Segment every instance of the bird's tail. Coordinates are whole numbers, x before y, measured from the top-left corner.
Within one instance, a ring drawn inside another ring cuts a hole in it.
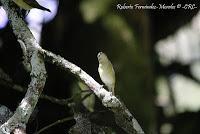
[[[38,6],[34,8],[36,8],[50,12],[51,12],[51,10],[42,6],[38,5]]]

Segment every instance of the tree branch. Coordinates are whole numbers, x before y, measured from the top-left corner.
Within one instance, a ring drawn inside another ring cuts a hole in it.
[[[0,127],[0,133],[8,134],[15,131],[15,130],[20,128],[25,130],[26,126],[27,121],[28,122],[29,118],[35,107],[38,101],[40,95],[44,87],[46,80],[46,71],[44,63],[43,58],[36,48],[37,48],[41,47],[39,45],[23,20],[17,13],[15,8],[11,6],[12,1],[10,0],[1,0],[3,7],[7,14],[14,33],[17,38],[17,39],[21,41],[19,43],[27,50],[22,50],[26,52],[24,56],[28,58],[28,60],[30,67],[31,71],[30,76],[31,76],[31,80],[24,98],[23,98],[21,102],[17,108],[13,116],[6,122]]]

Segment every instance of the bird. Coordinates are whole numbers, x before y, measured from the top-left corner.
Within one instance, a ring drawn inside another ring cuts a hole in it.
[[[30,10],[34,8],[35,8],[46,11],[51,12],[49,9],[42,6],[35,0],[12,0],[13,2],[21,8],[25,10]]]
[[[101,52],[99,52],[97,56],[99,63],[98,71],[101,79],[103,83],[107,86],[108,90],[113,93],[114,96],[115,80],[115,72],[113,68],[113,66],[109,59],[108,58],[105,53]]]

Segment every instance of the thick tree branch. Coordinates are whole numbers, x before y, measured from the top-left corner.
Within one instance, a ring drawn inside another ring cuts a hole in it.
[[[13,29],[13,31],[18,40],[20,40],[19,44],[23,45],[24,50],[22,51],[26,52],[26,55],[23,55],[28,58],[29,66],[30,71],[31,81],[29,85],[25,96],[17,108],[13,116],[5,123],[0,127],[0,133],[8,134],[15,131],[15,130],[20,128],[25,130],[26,126],[26,124],[28,121],[30,116],[34,109],[36,104],[37,104],[39,97],[42,91],[46,81],[46,72],[44,63],[43,58],[36,48],[40,47],[38,43],[36,41],[34,37],[21,17],[17,14],[16,9],[11,7],[12,0],[1,0],[2,5],[6,12],[10,21],[10,23]]]

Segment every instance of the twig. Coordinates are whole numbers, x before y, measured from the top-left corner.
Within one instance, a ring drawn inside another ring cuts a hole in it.
[[[66,99],[59,99],[55,97],[43,94],[40,95],[40,98],[43,99],[47,100],[53,103],[60,105],[68,105],[74,98],[82,93],[87,92],[89,92],[89,90],[85,91],[80,91],[80,92],[75,94],[71,97]],[[8,87],[16,91],[24,93],[26,92],[26,88],[19,85],[15,84],[11,81],[3,80],[0,78],[0,84],[6,87]],[[83,99],[84,101],[85,97],[89,97],[87,96],[86,95]],[[89,95],[93,94],[91,93],[87,94]]]
[[[91,93],[89,93],[85,95],[81,100],[82,103],[87,97],[88,97],[93,94]]]
[[[57,120],[57,121],[50,124],[44,127],[34,134],[39,134],[44,131],[56,125],[63,123],[67,121],[73,120],[75,118],[73,117],[67,117],[60,120]]]
[[[50,96],[42,94],[41,94],[40,98],[44,99],[56,104],[63,105],[69,105],[72,100],[73,102],[74,97],[75,99],[77,95],[78,96],[82,93],[87,91],[82,91],[79,93],[77,93],[72,96],[72,97],[65,99],[59,99],[55,97]],[[80,101],[82,101],[90,95],[93,93],[90,93],[85,96],[84,95],[84,99],[83,97],[82,100]]]

